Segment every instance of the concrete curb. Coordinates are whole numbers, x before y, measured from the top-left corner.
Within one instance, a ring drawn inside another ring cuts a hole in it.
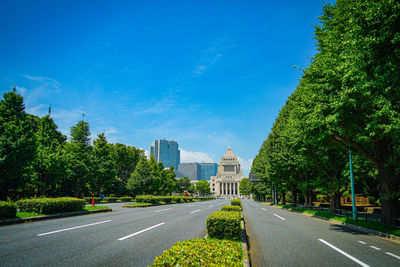
[[[241,223],[241,227],[242,231],[241,234],[243,253],[243,266],[246,267],[250,267],[250,254],[248,248],[246,231],[245,226],[245,221],[243,216],[242,214]]]
[[[284,209],[290,211],[288,212],[293,212],[301,214],[310,217],[312,217],[324,220],[334,224],[341,225],[350,229],[355,230],[369,234],[376,235],[383,238],[400,244],[400,237],[386,233],[371,229],[360,226],[347,223],[343,223],[343,222],[328,218],[299,211],[291,210],[290,210],[277,206],[272,206],[272,207]]]
[[[110,209],[105,209],[89,211],[74,212],[61,214],[47,215],[45,216],[31,217],[19,219],[0,220],[0,226],[6,225],[19,224],[27,222],[31,222],[45,220],[54,219],[77,216],[86,215],[97,213],[110,212],[112,211],[111,207]]]

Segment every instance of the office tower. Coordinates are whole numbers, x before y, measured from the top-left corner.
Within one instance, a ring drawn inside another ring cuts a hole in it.
[[[153,154],[157,162],[162,162],[164,166],[164,167],[168,168],[174,165],[174,169],[177,169],[179,164],[180,164],[180,151],[178,148],[178,143],[175,141],[170,141],[164,139],[160,140],[155,140],[149,148],[149,157]]]

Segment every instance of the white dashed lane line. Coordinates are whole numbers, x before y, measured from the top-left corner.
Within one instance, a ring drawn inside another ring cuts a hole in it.
[[[386,254],[396,258],[400,260],[400,256],[394,254],[389,252],[386,252]]]
[[[382,250],[380,248],[373,246],[368,246],[376,250]]]
[[[366,243],[362,241],[357,241],[362,244],[366,244]]]
[[[170,210],[173,208],[166,208],[168,209],[163,209],[155,211],[156,212],[158,212]]]
[[[261,208],[265,211],[267,210],[265,208]]]
[[[107,220],[105,221],[94,223],[83,225],[73,227],[59,230],[54,231],[45,233],[37,234],[37,236],[43,236],[56,233],[72,230],[87,227],[92,226],[109,222],[113,221],[111,220]]]
[[[282,220],[286,220],[286,219],[276,214],[272,214],[275,216],[281,219]]]
[[[132,237],[144,232],[160,226],[166,223],[164,222],[161,223],[153,226],[152,226],[137,232],[124,237],[117,239],[120,241],[124,240],[128,238]]]
[[[369,265],[368,265],[354,257],[349,254],[338,248],[326,241],[322,239],[317,239],[321,242],[335,250],[348,258],[352,260],[360,265],[364,267],[369,267]]]
[[[195,210],[189,213],[191,213],[192,214],[196,212],[200,211],[200,209],[196,209],[198,210]]]

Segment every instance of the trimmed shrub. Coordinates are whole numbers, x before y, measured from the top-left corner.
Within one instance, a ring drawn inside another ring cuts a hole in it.
[[[240,226],[241,219],[241,215],[239,212],[229,211],[216,211],[207,217],[206,223],[207,233],[210,238],[227,239],[235,241],[241,241],[241,224]]]
[[[107,202],[117,202],[118,198],[116,197],[107,197],[103,199]]]
[[[238,206],[242,207],[241,206],[241,200],[238,198],[236,199],[231,200],[231,205]]]
[[[241,208],[238,206],[229,205],[225,205],[221,207],[221,211],[234,211],[241,212]]]
[[[158,198],[151,195],[143,195],[139,196],[136,196],[135,201],[141,203],[150,203],[154,204],[158,202],[159,201]]]
[[[127,202],[132,201],[132,197],[131,197],[125,196],[127,197],[120,197],[119,199],[124,202]]]
[[[176,243],[169,249],[164,251],[162,255],[157,256],[151,266],[230,266],[239,267],[243,266],[243,252],[241,243],[227,240],[207,239],[193,239],[191,240],[180,241]]]
[[[0,219],[13,218],[16,216],[17,209],[15,204],[10,202],[0,201]]]
[[[43,198],[29,199],[21,200],[16,202],[17,206],[20,211],[40,213],[47,214],[52,214],[60,212],[67,212],[80,211],[84,208],[85,204],[85,200],[76,198],[63,197],[61,198]]]

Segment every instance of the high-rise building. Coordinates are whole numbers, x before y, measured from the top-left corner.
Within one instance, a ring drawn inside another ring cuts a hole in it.
[[[216,163],[200,163],[200,176],[199,180],[210,180],[210,177],[216,175],[218,170],[218,164]]]
[[[182,163],[178,165],[178,167],[177,171],[182,174],[186,177],[192,180],[199,180],[200,175],[201,171],[200,166],[198,163]]]
[[[149,158],[152,154],[154,156],[157,162],[162,162],[164,166],[165,167],[169,167],[173,166],[175,170],[176,168],[177,170],[179,163],[180,165],[180,151],[178,148],[178,143],[175,141],[170,141],[163,139],[161,140],[155,140],[149,148]]]
[[[182,163],[178,165],[178,172],[186,177],[190,178],[192,180],[210,180],[210,176],[214,176],[217,174],[218,166],[216,163]]]

